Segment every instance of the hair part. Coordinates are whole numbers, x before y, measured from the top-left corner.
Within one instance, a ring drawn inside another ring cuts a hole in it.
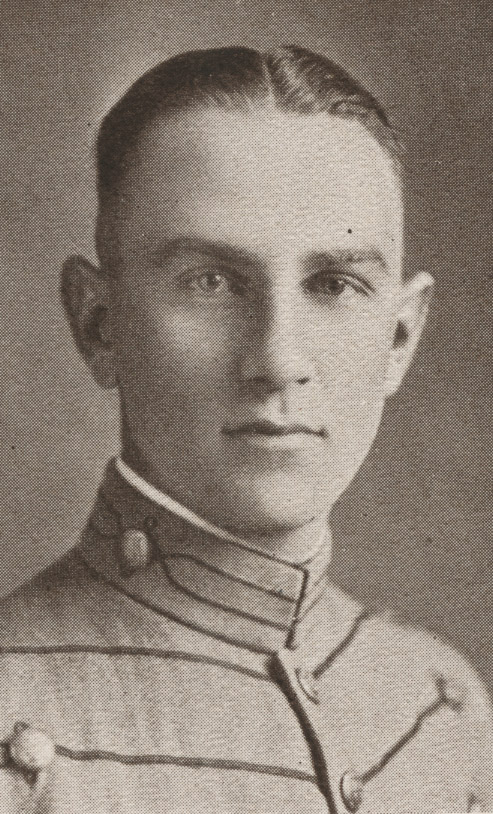
[[[216,107],[228,110],[250,111],[262,104],[270,104],[283,111],[303,115],[323,113],[357,121],[371,134],[390,158],[398,180],[402,175],[402,145],[383,108],[373,95],[340,66],[324,56],[294,44],[263,53],[247,47],[232,47],[186,52],[160,63],[139,78],[110,110],[101,123],[96,143],[97,178],[99,207],[97,230],[97,246],[100,257],[104,250],[103,223],[119,198],[120,189],[143,131],[156,119],[188,110]]]

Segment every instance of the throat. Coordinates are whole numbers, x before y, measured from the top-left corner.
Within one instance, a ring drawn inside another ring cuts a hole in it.
[[[153,485],[153,478],[149,476],[147,468],[139,458],[135,464],[135,451],[126,449],[116,460],[116,467],[120,474],[136,489],[154,502],[180,516],[188,522],[219,538],[230,539],[260,552],[296,565],[308,564],[316,554],[323,549],[328,562],[331,554],[331,537],[327,514],[322,514],[314,517],[307,522],[295,527],[260,528],[252,526],[238,528],[230,526],[219,527],[212,523],[205,517],[199,515]]]
[[[327,515],[321,515],[296,528],[279,530],[230,530],[234,535],[243,540],[253,548],[284,560],[291,563],[301,565],[308,562],[324,547],[328,559],[330,557],[331,543],[331,537]]]

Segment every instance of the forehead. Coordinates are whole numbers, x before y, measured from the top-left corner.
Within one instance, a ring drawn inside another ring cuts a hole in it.
[[[285,246],[296,245],[301,250],[323,250],[331,243],[351,247],[359,243],[377,242],[380,249],[397,257],[401,251],[402,212],[400,188],[389,158],[377,142],[358,122],[345,120],[325,114],[295,115],[272,109],[260,108],[247,113],[214,109],[189,112],[154,122],[144,133],[135,153],[123,187],[123,217],[128,237],[146,241],[192,233],[208,239],[242,242],[245,248],[262,253],[280,253]]]

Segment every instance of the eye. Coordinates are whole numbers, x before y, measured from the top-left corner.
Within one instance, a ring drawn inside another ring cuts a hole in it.
[[[242,293],[244,287],[241,282],[232,274],[212,269],[210,270],[204,270],[192,276],[189,274],[181,280],[182,287],[191,292],[208,297],[217,297],[228,294],[237,294]]]
[[[207,272],[196,277],[195,282],[196,287],[202,292],[206,294],[216,294],[229,289],[229,282],[227,278],[224,274],[216,272]]]
[[[327,280],[325,280],[317,285],[317,289],[322,293],[332,294],[330,295],[338,296],[342,295],[345,291],[348,284],[347,281],[339,277],[329,276]]]
[[[315,274],[308,278],[304,284],[305,289],[314,294],[334,298],[338,298],[345,294],[352,292],[368,296],[371,290],[370,286],[362,280],[346,273],[341,273],[333,271],[323,271]]]

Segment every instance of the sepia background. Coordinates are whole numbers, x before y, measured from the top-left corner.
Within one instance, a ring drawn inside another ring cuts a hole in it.
[[[67,252],[82,251],[93,257],[94,184],[91,146],[99,118],[142,70],[181,50],[238,43],[262,47],[294,42],[319,50],[344,64],[380,97],[406,138],[408,179],[407,268],[432,272],[438,280],[432,314],[413,367],[397,397],[389,405],[373,452],[334,512],[333,579],[363,601],[394,607],[407,619],[449,638],[473,660],[493,691],[493,438],[493,257],[491,208],[492,146],[492,5],[487,0],[204,0],[3,0],[1,13],[2,66],[1,111],[2,255],[0,290],[0,593],[7,591],[75,543],[107,458],[118,449],[118,423],[115,397],[97,390],[71,345],[58,298],[58,271]]]

